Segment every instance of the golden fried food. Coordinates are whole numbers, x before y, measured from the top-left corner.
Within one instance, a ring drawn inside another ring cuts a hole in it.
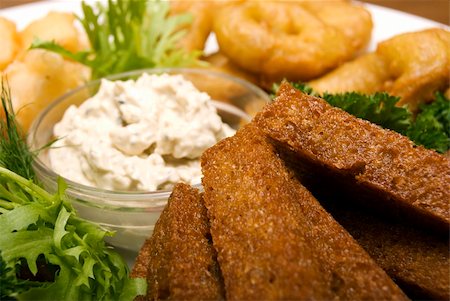
[[[384,91],[385,89],[386,82],[391,79],[386,63],[382,57],[374,53],[370,53],[361,56],[351,61],[345,63],[341,66],[321,77],[308,83],[314,90],[320,93],[328,92],[329,93],[341,93],[351,91],[353,91],[370,94],[379,91]]]
[[[17,113],[17,119],[25,131],[27,131],[31,123],[40,111],[44,108],[51,102],[66,92],[86,82],[90,75],[88,67],[63,59],[60,55],[43,50],[37,49],[26,52],[17,59],[4,70],[9,83],[13,105]]]
[[[214,7],[212,1],[200,1],[186,0],[182,1],[170,1],[170,14],[175,15],[183,13],[189,14],[192,18],[191,23],[179,29],[186,31],[186,35],[180,40],[180,47],[182,47],[189,51],[197,50],[202,51],[204,48],[205,43],[212,29],[212,20],[213,16],[212,12]]]
[[[30,23],[20,34],[24,50],[27,50],[35,39],[39,39],[45,41],[55,41],[56,43],[73,52],[85,49],[88,45],[81,32],[74,26],[75,15],[70,13],[54,12],[50,12],[44,17]]]
[[[449,87],[450,75],[450,31],[442,29],[431,29],[423,31],[401,34],[380,43],[377,48],[376,53],[381,56],[387,63],[388,70],[393,80],[391,86],[387,87],[387,91],[392,94],[401,98],[399,105],[407,104],[414,111],[421,102],[433,99],[434,92],[438,90],[444,90]]]
[[[206,67],[215,71],[223,72],[246,80],[255,84],[258,84],[258,80],[256,75],[249,72],[245,71],[241,68],[237,66],[232,62],[230,60],[227,56],[220,52],[218,52],[208,56],[203,59],[210,64]]]
[[[315,0],[317,1],[306,0],[301,5],[311,12],[323,22],[328,25],[338,29],[347,37],[348,41],[352,46],[354,52],[362,49],[367,46],[370,40],[372,32],[373,24],[370,12],[360,5],[346,1],[331,1]]]
[[[407,137],[353,116],[337,108],[331,106],[324,100],[301,93],[287,83],[282,83],[277,99],[256,116],[256,122],[260,128],[283,148],[291,150],[295,153],[295,157],[302,161],[310,162],[310,173],[320,176],[325,181],[327,174],[331,183],[336,183],[354,193],[359,193],[364,204],[384,212],[388,209],[402,220],[407,219],[414,224],[427,225],[443,233],[447,233],[450,225],[450,160],[434,151],[413,144]]]
[[[320,78],[310,81],[309,85],[317,91],[334,93],[355,91],[367,93],[382,91],[400,97],[399,105],[407,104],[410,110],[414,112],[420,103],[432,100],[436,91],[445,91],[450,86],[450,31],[436,28],[422,31],[400,34],[380,43],[375,52],[361,56],[352,61],[346,63]]]
[[[10,64],[13,60],[21,47],[20,39],[15,24],[6,18],[0,17],[0,39],[1,43],[0,60],[0,71],[6,68],[6,66]]]
[[[156,224],[148,252],[149,258],[147,274],[148,289],[147,300],[160,300],[164,299],[181,300],[222,300],[224,296],[223,285],[221,281],[219,268],[217,264],[215,251],[209,238],[209,226],[205,208],[198,190],[181,183],[176,185],[161,216]]]
[[[227,299],[234,300],[407,300],[401,291],[384,272],[372,260],[341,226],[331,218],[312,195],[300,184],[291,171],[287,169],[270,142],[253,123],[241,129],[234,137],[223,140],[205,152],[202,157],[203,184],[205,191],[204,198],[210,220],[213,243],[218,253],[218,258],[225,284]]]
[[[40,111],[52,101],[66,92],[86,82],[90,77],[89,69],[77,63],[64,59],[59,55],[43,50],[29,50],[29,46],[36,39],[54,41],[73,52],[84,50],[88,47],[86,36],[79,31],[74,24],[75,18],[74,14],[55,12],[51,12],[44,17],[30,23],[18,36],[20,48],[16,50],[17,53],[14,58],[3,71],[1,75],[6,75],[10,86],[13,105],[17,113],[17,119],[26,132],[31,123]]]
[[[251,72],[260,73],[268,80],[278,80],[285,77],[292,80],[307,80],[319,76],[353,57],[356,49],[369,37],[356,38],[354,34],[361,33],[357,30],[341,30],[354,25],[356,18],[349,18],[348,23],[338,23],[348,18],[340,19],[336,17],[327,24],[311,9],[304,8],[301,2],[268,2],[250,1],[237,5],[230,5],[217,12],[213,27],[221,50],[237,65]],[[371,31],[371,21],[369,20],[361,32]],[[362,9],[360,10],[365,12],[361,19],[365,19],[367,13]],[[321,2],[324,7],[328,4]],[[351,5],[343,2],[342,5]]]

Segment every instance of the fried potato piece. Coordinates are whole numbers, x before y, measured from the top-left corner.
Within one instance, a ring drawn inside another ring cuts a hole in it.
[[[25,53],[11,64],[4,71],[8,79],[13,105],[17,113],[17,119],[26,132],[29,128],[30,124],[41,110],[46,107],[49,103],[69,90],[74,88],[84,83],[88,80],[90,73],[88,68],[79,64],[65,60],[59,55],[44,50],[36,49]]]
[[[37,38],[44,41],[55,41],[56,43],[73,52],[85,49],[87,46],[87,42],[82,34],[74,25],[75,17],[73,13],[51,12],[44,17],[30,23],[20,34],[20,35],[24,49],[25,51],[32,43]]]
[[[217,250],[228,299],[235,300],[407,300],[401,291],[339,224],[335,222],[316,200],[286,167],[265,135],[252,123],[240,130],[234,137],[223,140],[205,152],[201,158],[204,177],[202,182],[205,190],[204,198],[210,220],[213,245]]]
[[[413,144],[407,137],[353,116],[337,108],[332,107],[324,100],[301,93],[287,83],[282,83],[277,100],[267,106],[255,119],[258,126],[284,149],[292,151],[297,159],[310,164],[309,173],[328,180],[361,196],[361,202],[366,206],[394,214],[401,220],[407,220],[419,226],[427,225],[439,232],[448,234],[450,223],[450,160],[434,151]]]
[[[0,71],[6,68],[6,66],[10,64],[13,60],[21,47],[20,39],[14,23],[6,18],[0,17],[0,39],[1,43],[0,60]]]
[[[13,61],[2,72],[7,76],[11,92],[13,105],[18,114],[17,119],[26,132],[31,123],[40,111],[52,101],[66,92],[86,82],[90,77],[90,72],[88,68],[68,60],[64,60],[60,55],[42,50],[27,50],[32,42],[37,38],[48,41],[53,41],[73,52],[86,49],[88,44],[85,34],[79,31],[74,24],[75,16],[69,13],[51,12],[44,17],[30,23],[22,32],[18,33],[21,48]]]
[[[178,300],[223,300],[224,294],[219,268],[217,264],[215,251],[211,244],[207,214],[198,190],[193,188],[188,185],[180,183],[175,186],[167,204],[155,226],[154,232],[152,236],[148,253],[149,258],[147,274],[148,290],[147,300],[161,300],[165,299]]]
[[[422,102],[433,99],[434,92],[438,90],[444,90],[449,87],[450,75],[450,32],[446,30],[436,28],[417,32],[401,34],[380,43],[377,48],[376,53],[381,56],[387,63],[388,70],[393,78],[392,86],[387,89],[388,92],[401,98],[399,105],[407,104],[414,111],[418,106]]]
[[[321,77],[308,83],[314,90],[320,93],[328,92],[329,93],[341,93],[350,91],[354,91],[369,94],[385,90],[386,82],[390,80],[390,74],[388,70],[387,65],[383,58],[376,54],[371,53],[369,54],[363,55],[349,62],[344,63],[343,65]]]

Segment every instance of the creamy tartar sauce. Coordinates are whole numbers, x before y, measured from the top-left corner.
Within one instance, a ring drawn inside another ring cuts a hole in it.
[[[179,181],[191,184],[200,183],[201,173],[199,158],[203,151],[225,137],[233,135],[235,131],[222,121],[208,94],[198,91],[191,82],[186,80],[180,75],[154,75],[144,74],[135,81],[114,81],[102,80],[100,88],[97,94],[77,107],[73,105],[66,110],[61,121],[54,126],[54,135],[60,138],[49,151],[50,166],[55,172],[72,181],[82,184],[110,190],[133,191],[151,191],[168,188]]]

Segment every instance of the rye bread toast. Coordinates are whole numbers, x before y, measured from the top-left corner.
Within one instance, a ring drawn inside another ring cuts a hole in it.
[[[349,232],[374,260],[405,292],[411,299],[428,300],[450,300],[450,265],[448,240],[430,234],[418,229],[399,223],[395,220],[374,215],[367,210],[356,208],[352,206],[342,206],[341,202],[338,207],[333,201],[324,206],[342,226]]]
[[[216,260],[216,253],[210,240],[209,225],[204,206],[199,191],[187,185],[181,183],[176,185],[165,208],[156,224],[154,232],[150,240],[146,245],[148,252],[147,279],[148,287],[147,300],[162,300],[166,299],[177,300],[223,300],[224,296],[223,284],[219,267]],[[136,273],[143,271],[142,264],[140,268],[136,267]]]
[[[311,176],[322,179],[331,185],[335,184],[360,195],[367,205],[380,210],[391,211],[401,219],[406,218],[410,221],[429,226],[447,235],[450,224],[450,160],[434,151],[415,145],[406,137],[392,131],[384,129],[372,123],[355,117],[340,109],[332,107],[322,99],[303,94],[285,82],[281,85],[277,98],[255,117],[256,124],[280,147],[290,151],[309,168]]]
[[[284,149],[277,148],[279,155],[290,168],[294,170],[299,180],[320,202],[323,207],[347,230],[375,261],[400,287],[409,297],[415,300],[450,300],[450,279],[449,238],[414,225],[398,218],[393,217],[383,212],[378,212],[361,206],[360,195],[356,194],[342,193],[337,185],[324,184],[323,178],[309,174],[310,167],[306,167],[289,152]]]
[[[204,198],[210,220],[213,243],[218,253],[218,259],[224,280],[227,300],[315,299],[320,300],[406,300],[407,298],[385,273],[353,239],[321,206],[305,187],[300,184],[292,171],[288,170],[265,135],[252,123],[240,130],[234,137],[223,140],[205,152],[201,158],[203,175]]]

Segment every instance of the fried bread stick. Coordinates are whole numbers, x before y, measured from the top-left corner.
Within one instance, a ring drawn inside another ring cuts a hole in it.
[[[329,213],[348,231],[376,262],[405,292],[411,299],[428,300],[450,300],[450,266],[448,237],[442,237],[419,228],[383,214],[378,214],[359,205],[359,195],[342,194],[340,190],[328,184],[324,190],[323,179],[317,176],[311,176],[308,172],[308,168],[284,149],[277,149],[281,157],[289,167],[293,169],[301,183],[315,196]]]
[[[392,131],[384,129],[367,121],[357,118],[337,108],[331,106],[321,99],[303,94],[287,83],[282,83],[277,99],[265,108],[255,119],[258,126],[282,148],[292,151],[299,160],[310,166],[310,174],[330,180],[326,183],[336,183],[368,198],[360,198],[374,207],[383,210],[387,207],[402,219],[406,217],[410,220],[430,226],[448,235],[450,223],[450,160],[434,151],[415,145],[406,137]]]
[[[290,154],[278,149],[283,160],[293,169],[303,185],[308,188],[324,207],[357,241],[369,254],[404,291],[411,299],[428,300],[450,300],[450,294],[450,266],[448,237],[442,237],[419,228],[395,218],[390,217],[384,214],[378,214],[359,205],[359,195],[342,194],[338,189],[328,184],[324,190],[323,178],[309,175],[308,168]]]
[[[147,278],[148,269],[148,265],[149,265],[152,247],[152,241],[151,237],[147,239],[146,239],[139,252],[134,263],[130,276],[132,278]],[[145,301],[148,299],[147,296],[138,295],[140,296],[135,297],[134,301]]]
[[[152,241],[151,237],[147,238],[139,251],[138,256],[137,256],[130,274],[130,277],[135,278],[147,278],[148,266],[150,260],[150,256],[152,245]]]
[[[198,190],[181,183],[176,185],[162,214],[156,224],[154,232],[151,238],[147,273],[148,291],[147,300],[223,300],[224,293],[222,280],[216,258],[216,253],[210,241],[209,225],[205,209]]]
[[[367,210],[357,209],[331,203],[330,206],[324,206],[333,216],[358,242],[369,254],[404,291],[411,298],[424,300],[450,300],[450,266],[448,241],[413,228],[389,219],[378,217],[368,213]]]
[[[234,137],[225,139],[206,151],[201,158],[203,175],[204,198],[211,224],[211,232],[225,284],[227,300],[315,299],[320,300],[403,300],[408,299],[385,273],[351,237],[320,205],[308,190],[304,188],[275,152],[273,146],[258,128],[250,124],[240,130]]]

